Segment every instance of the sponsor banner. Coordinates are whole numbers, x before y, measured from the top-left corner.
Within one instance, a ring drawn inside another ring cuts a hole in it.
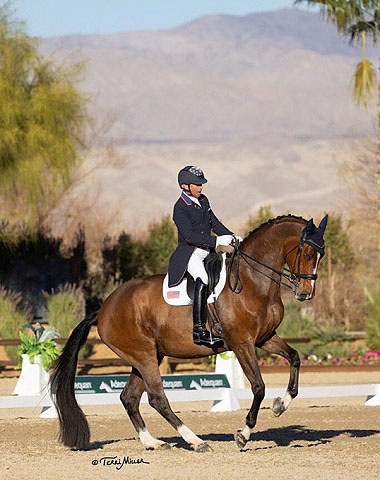
[[[195,390],[219,388],[231,388],[227,378],[225,374],[191,374],[189,375],[162,375],[163,386],[165,390]],[[128,380],[129,375],[87,375],[85,376],[76,376],[74,386],[76,394],[85,393],[117,393],[122,391]]]

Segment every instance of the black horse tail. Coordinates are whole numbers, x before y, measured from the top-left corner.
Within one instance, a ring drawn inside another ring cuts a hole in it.
[[[88,316],[76,326],[69,338],[62,352],[55,365],[54,371],[50,380],[50,386],[53,400],[55,404],[58,414],[60,426],[60,441],[65,445],[74,449],[84,449],[88,446],[90,438],[90,432],[87,420],[83,412],[76,401],[74,390],[75,377],[79,350],[86,342],[91,326],[97,323],[97,313]]]

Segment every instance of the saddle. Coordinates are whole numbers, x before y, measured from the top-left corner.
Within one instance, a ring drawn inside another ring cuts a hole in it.
[[[223,254],[213,251],[205,258],[204,262],[205,268],[209,278],[208,287],[209,294],[207,302],[212,304],[217,299],[224,287],[226,282],[226,266],[225,261],[226,257],[226,253]],[[166,274],[163,284],[163,297],[168,304],[177,306],[192,305],[194,296],[194,287],[195,279],[187,272],[180,284],[174,287],[168,287],[168,274]]]

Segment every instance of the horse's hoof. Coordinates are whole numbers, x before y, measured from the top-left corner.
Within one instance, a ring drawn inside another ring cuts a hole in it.
[[[202,442],[202,443],[194,447],[195,451],[199,453],[201,453],[212,452],[213,450],[211,446],[205,442]]]
[[[248,441],[242,433],[241,429],[240,431],[239,429],[235,435],[235,441],[239,449],[243,449],[246,445]]]
[[[278,397],[274,399],[272,410],[274,415],[274,416],[278,417],[283,413],[286,411],[284,404],[280,397]]]

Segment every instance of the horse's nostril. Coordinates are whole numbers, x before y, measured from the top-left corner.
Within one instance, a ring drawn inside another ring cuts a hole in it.
[[[298,294],[296,298],[300,301],[304,301],[310,299],[310,294],[306,293],[302,293]]]

